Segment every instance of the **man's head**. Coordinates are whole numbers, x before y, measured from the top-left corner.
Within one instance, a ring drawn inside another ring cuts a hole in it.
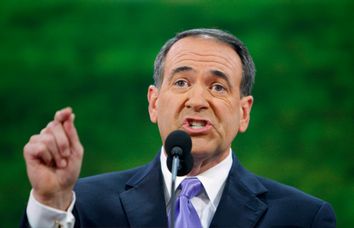
[[[238,132],[244,132],[248,126],[253,99],[250,93],[252,81],[246,80],[246,75],[254,77],[253,64],[244,47],[237,50],[246,55],[241,58],[233,45],[212,35],[196,33],[198,35],[185,35],[170,43],[168,48],[157,58],[156,71],[161,71],[161,76],[157,77],[156,86],[150,86],[148,93],[150,120],[158,125],[162,141],[164,142],[168,134],[177,129],[186,131],[192,137],[192,154],[199,172],[214,166],[227,156],[232,142]],[[232,36],[217,30],[205,30],[212,34],[219,32],[226,37]],[[245,63],[251,63],[252,67],[245,70]],[[243,89],[242,83],[245,85]]]
[[[251,95],[252,89],[254,83],[255,77],[255,66],[253,60],[246,47],[240,40],[231,34],[218,29],[208,29],[202,28],[200,29],[193,29],[184,31],[179,33],[174,37],[168,40],[163,46],[159,52],[155,60],[154,69],[154,83],[156,87],[160,88],[163,80],[164,70],[165,61],[167,54],[172,46],[179,40],[183,38],[192,36],[197,37],[210,37],[229,45],[233,48],[240,58],[242,62],[242,68],[243,72],[241,84],[241,96],[246,96]]]

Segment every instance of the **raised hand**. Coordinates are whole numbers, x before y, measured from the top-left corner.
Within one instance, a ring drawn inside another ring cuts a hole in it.
[[[24,148],[24,157],[26,162],[27,172],[33,191],[34,197],[40,202],[48,206],[63,210],[68,208],[72,200],[72,189],[78,178],[81,167],[83,155],[83,148],[80,142],[74,123],[74,115],[71,108],[66,108],[56,112],[54,119],[38,134],[32,136]]]

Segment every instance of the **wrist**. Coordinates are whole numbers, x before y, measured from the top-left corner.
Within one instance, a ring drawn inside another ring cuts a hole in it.
[[[51,207],[59,210],[66,211],[69,207],[73,199],[73,194],[71,190],[67,191],[63,191],[50,194],[42,194],[33,189],[33,197],[40,203],[49,207]]]

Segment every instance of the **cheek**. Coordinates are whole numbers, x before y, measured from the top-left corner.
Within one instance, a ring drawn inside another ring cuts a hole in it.
[[[218,109],[219,113],[218,112],[219,116],[220,122],[224,125],[226,133],[227,134],[232,134],[232,135],[236,133],[240,123],[240,114],[241,116],[240,109],[238,103],[234,102],[236,103],[227,102],[222,108]]]
[[[233,122],[240,117],[240,111],[241,111],[239,102],[228,99],[222,99],[224,100],[219,100],[216,102],[214,102],[215,106],[214,107],[216,114],[220,117],[221,121],[227,121],[230,125],[230,122]]]
[[[161,97],[157,103],[157,118],[158,122],[169,122],[175,111],[175,101],[173,98],[169,98],[169,96],[163,96],[165,97]]]

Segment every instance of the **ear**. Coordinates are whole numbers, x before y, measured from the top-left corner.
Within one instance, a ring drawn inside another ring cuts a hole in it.
[[[150,85],[148,89],[147,97],[148,99],[148,104],[149,102],[148,108],[150,119],[152,123],[157,123],[157,110],[158,92],[158,88],[153,85]]]
[[[239,131],[241,132],[245,132],[247,129],[249,124],[250,118],[250,114],[253,102],[253,97],[251,96],[244,96],[246,97],[242,97],[240,101],[240,120]]]

